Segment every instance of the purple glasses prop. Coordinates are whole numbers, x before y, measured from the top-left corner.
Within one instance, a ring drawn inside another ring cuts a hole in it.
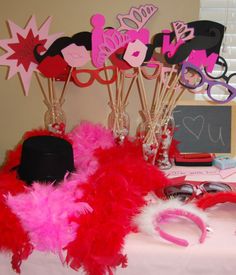
[[[181,69],[181,77],[180,81],[182,85],[190,89],[195,89],[207,84],[207,95],[211,100],[220,104],[228,103],[229,102],[236,97],[236,88],[229,84],[231,79],[236,76],[236,73],[232,74],[228,77],[226,76],[227,68],[226,68],[221,76],[213,77],[215,76],[209,74],[205,75],[200,68],[188,62],[184,62]],[[213,80],[221,78],[225,80],[225,82]]]

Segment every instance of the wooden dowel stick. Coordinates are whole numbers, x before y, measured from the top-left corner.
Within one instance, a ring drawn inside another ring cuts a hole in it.
[[[116,93],[115,100],[115,104],[118,104],[119,92],[118,88],[119,89],[120,78],[120,74],[118,68],[116,68],[117,77],[116,82]]]
[[[114,109],[114,102],[112,96],[113,93],[111,84],[109,83],[107,84],[108,90],[108,92],[110,104],[112,109]],[[106,70],[104,70],[106,79],[108,82],[109,78],[109,72]]]
[[[161,81],[160,82],[159,77],[157,77],[155,83],[154,91],[151,107],[151,113],[153,113],[155,109],[156,104],[160,95]]]
[[[73,69],[73,67],[71,67],[67,78],[65,83],[64,84],[61,94],[60,99],[59,97],[59,102],[61,106],[64,102],[64,99],[67,86],[70,80]]]
[[[52,79],[50,78],[48,78],[49,92],[49,101],[52,105]]]
[[[161,90],[160,94],[160,98],[155,110],[155,112],[156,114],[158,110],[158,113],[161,105],[163,108],[163,99],[165,98],[168,85],[171,79],[174,69],[175,69],[174,66],[172,66],[169,76],[167,80],[164,84]]]
[[[130,93],[132,89],[134,83],[137,78],[137,75],[135,75],[132,79],[132,80],[126,93],[126,95],[123,102],[125,106],[127,103],[127,101]]]
[[[138,71],[139,71],[138,77],[140,78],[141,86],[140,85],[141,89],[141,95],[143,99],[144,109],[147,114],[147,116],[150,123],[151,120],[150,109],[149,111],[148,106],[146,92],[143,79],[141,69],[142,68],[138,67]]]
[[[55,80],[56,79],[52,78],[52,91],[53,101],[56,102],[57,98],[55,88]]]
[[[136,79],[138,90],[140,101],[142,110],[144,110],[144,106],[143,99],[141,93],[141,88],[138,76]]]
[[[44,101],[47,106],[49,103],[49,101],[46,95],[46,93],[44,89],[41,81],[39,76],[37,72],[35,72],[36,78],[38,82],[40,88],[43,95]]]

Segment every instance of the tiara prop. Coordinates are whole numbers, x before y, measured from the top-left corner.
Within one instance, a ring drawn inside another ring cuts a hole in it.
[[[117,17],[118,20],[120,25],[118,29],[116,30],[120,31],[123,31],[134,30],[134,29],[138,31],[139,30],[144,26],[157,11],[158,9],[157,7],[151,4],[146,4],[148,5],[143,5],[138,8],[132,7],[130,10],[128,14],[118,14]]]
[[[130,37],[128,35],[120,33],[120,32],[114,29],[108,29],[108,30],[104,32],[105,18],[103,15],[99,14],[95,14],[91,19],[91,23],[93,27],[92,34],[92,60],[95,67],[99,67],[103,66],[105,62],[109,57],[112,53],[113,53],[118,49],[124,46],[130,41]]]
[[[187,24],[181,21],[177,21],[172,23],[176,38],[177,41],[181,40],[185,41],[192,40],[190,39],[194,38],[194,28],[189,28]]]

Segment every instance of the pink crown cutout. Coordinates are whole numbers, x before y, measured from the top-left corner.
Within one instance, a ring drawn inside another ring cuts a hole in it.
[[[142,5],[138,8],[133,7],[130,9],[128,14],[119,14],[118,13],[117,18],[120,24],[119,28],[116,30],[120,31],[137,30],[137,31],[141,29],[157,11],[158,9],[157,7],[151,4],[146,4],[148,5]]]
[[[172,23],[176,37],[176,40],[179,41],[180,39],[184,41],[191,40],[193,37],[194,39],[194,28],[189,28],[186,23],[185,23],[181,21],[177,21]]]
[[[131,41],[130,36],[126,35],[127,34],[122,34],[119,32],[113,29],[108,31],[103,35],[104,43],[100,44],[97,58],[97,62],[99,66],[99,67],[104,65],[106,59],[117,50],[122,47],[123,47],[128,43]]]
[[[93,26],[92,35],[92,59],[94,66],[98,67],[102,67],[104,64],[106,59],[117,50],[122,47],[123,47],[131,41],[131,39],[129,35],[120,33],[120,32],[115,29],[109,29],[105,31],[104,30],[103,28],[105,23],[105,19],[103,15],[99,14],[95,14],[91,19],[91,22]]]

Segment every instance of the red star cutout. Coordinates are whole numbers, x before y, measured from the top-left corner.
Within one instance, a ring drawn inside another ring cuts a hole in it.
[[[21,63],[23,65],[26,71],[27,71],[29,67],[31,62],[38,63],[35,59],[33,52],[36,45],[41,44],[42,46],[46,43],[46,39],[41,40],[39,39],[39,35],[35,36],[34,35],[32,31],[33,30],[30,30],[26,38],[22,37],[18,32],[17,36],[19,41],[18,43],[7,44],[14,52],[11,56],[8,57],[8,59],[16,59],[17,61],[17,65],[18,67]],[[46,48],[42,47],[40,51],[46,50],[44,49]]]

